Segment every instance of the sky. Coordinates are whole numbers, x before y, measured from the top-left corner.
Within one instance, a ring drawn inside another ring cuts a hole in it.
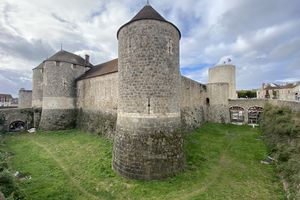
[[[236,73],[237,89],[248,89],[259,88],[263,82],[271,82],[282,83],[300,80],[300,0],[194,0],[150,0],[151,6],[157,10],[164,18],[173,23],[180,29],[182,36],[180,43],[180,63],[181,73],[186,76],[202,83],[207,83],[208,73],[208,68],[217,65],[230,58],[232,64],[236,65]],[[64,50],[83,56],[89,54],[94,65],[117,58],[117,42],[116,33],[120,26],[127,22],[146,4],[146,0],[19,0],[0,0],[0,93],[9,93],[16,97],[20,88],[31,89],[32,69],[38,65],[44,60],[60,50],[62,44]]]

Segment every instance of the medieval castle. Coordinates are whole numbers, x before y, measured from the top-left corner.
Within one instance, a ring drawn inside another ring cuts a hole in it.
[[[27,118],[27,124],[31,119],[31,127],[37,127],[42,130],[62,130],[76,127],[86,131],[95,132],[114,139],[113,152],[113,170],[126,177],[140,179],[157,179],[169,176],[183,170],[185,166],[185,157],[183,149],[183,132],[199,127],[206,121],[225,123],[233,122],[240,123],[257,123],[264,104],[268,100],[262,99],[251,100],[243,99],[237,99],[235,84],[235,65],[218,65],[209,70],[209,84],[202,84],[181,75],[179,68],[179,43],[181,36],[179,29],[173,24],[165,19],[149,5],[145,5],[132,20],[120,27],[117,33],[118,45],[118,58],[105,63],[93,66],[89,61],[89,55],[84,58],[63,50],[58,52],[33,69],[33,91],[20,90],[20,108],[30,107],[33,111],[32,118]],[[6,119],[8,127],[13,120]],[[293,106],[299,109],[299,105]],[[26,102],[31,104],[26,106]]]

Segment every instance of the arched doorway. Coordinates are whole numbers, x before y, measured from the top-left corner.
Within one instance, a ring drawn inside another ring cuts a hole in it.
[[[248,124],[258,124],[261,118],[261,113],[263,112],[263,108],[262,107],[254,106],[252,108],[251,106],[248,110]]]
[[[229,108],[230,114],[230,122],[235,123],[244,123],[244,108],[237,106],[233,106]]]
[[[26,123],[22,121],[16,121],[12,122],[9,126],[9,131],[11,132],[24,131],[26,127],[25,128],[26,124]]]

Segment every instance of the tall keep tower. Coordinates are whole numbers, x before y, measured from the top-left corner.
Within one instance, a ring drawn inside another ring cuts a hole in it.
[[[81,57],[63,50],[61,50],[48,59],[44,61],[43,72],[43,81],[42,110],[41,119],[40,123],[39,128],[43,130],[61,130],[70,128],[74,128],[76,118],[75,114],[75,80],[86,71],[86,67],[89,66],[89,62]]]
[[[118,65],[119,81],[118,111],[116,132],[113,149],[113,169],[120,174],[126,177],[130,178],[150,180],[163,178],[174,174],[184,169],[185,163],[185,158],[183,150],[183,140],[181,132],[180,107],[180,82],[179,59],[179,48],[180,32],[176,26],[166,20],[156,11],[150,5],[146,5],[133,19],[121,27],[117,34],[118,39],[119,55]]]

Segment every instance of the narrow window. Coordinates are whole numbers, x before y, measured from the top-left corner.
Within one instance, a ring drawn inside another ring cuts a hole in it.
[[[206,98],[206,104],[209,105],[210,103],[210,102],[209,98]]]
[[[171,38],[170,40],[169,38],[167,46],[167,50],[169,54],[173,54],[173,46]]]
[[[59,61],[55,61],[56,66],[60,66],[60,62]]]
[[[148,114],[150,114],[150,97],[148,97]]]

